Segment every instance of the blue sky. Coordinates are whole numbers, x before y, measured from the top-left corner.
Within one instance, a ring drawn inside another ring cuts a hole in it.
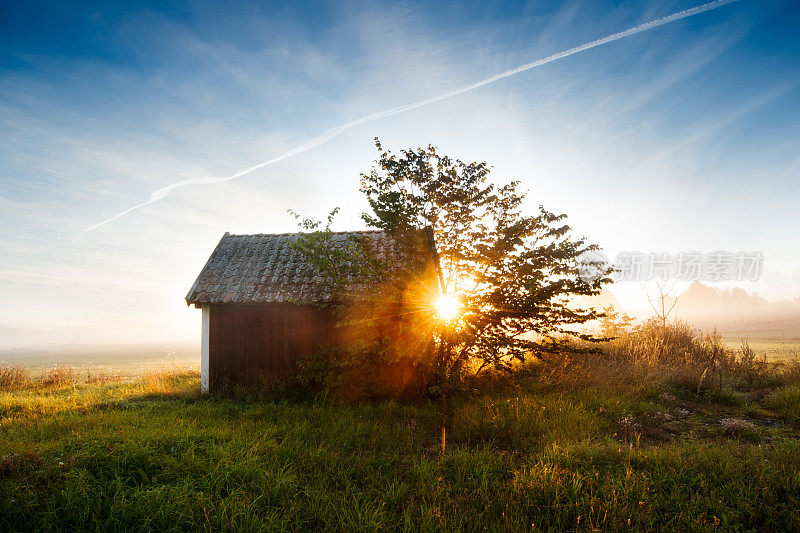
[[[357,192],[359,172],[367,170],[375,156],[373,136],[392,149],[432,143],[460,159],[490,161],[497,180],[520,178],[529,190],[531,203],[567,213],[576,231],[601,244],[611,257],[618,251],[747,250],[764,252],[769,279],[750,288],[777,300],[800,295],[800,251],[795,244],[800,225],[800,11],[796,2],[743,0],[556,61],[438,103],[351,128],[324,144],[225,184],[189,186],[84,235],[83,230],[147,199],[153,191],[180,180],[227,176],[297,147],[329,129],[370,114],[437,95],[531,61],[696,5],[689,1],[585,1],[502,3],[335,2],[307,3],[125,3],[3,2],[0,12],[0,324],[16,338],[37,341],[181,340],[197,337],[199,312],[187,310],[182,299],[222,232],[291,232],[295,227],[287,208],[318,217],[341,205],[340,229],[359,227],[364,203]],[[617,292],[631,307],[641,303],[642,287],[620,287]]]

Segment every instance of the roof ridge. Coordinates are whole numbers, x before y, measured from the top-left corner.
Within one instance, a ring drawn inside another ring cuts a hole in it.
[[[282,236],[299,235],[311,232],[294,232],[272,233],[259,233],[235,234],[226,232],[223,238],[228,237],[250,237],[273,236]],[[355,230],[333,231],[329,233],[334,234],[349,234],[356,233],[360,234],[367,233],[388,233],[384,230],[375,229],[377,230]]]

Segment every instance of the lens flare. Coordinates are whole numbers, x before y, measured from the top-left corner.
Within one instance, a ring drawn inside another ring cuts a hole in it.
[[[460,301],[454,296],[445,294],[438,298],[435,303],[437,317],[442,320],[446,321],[450,321],[456,318],[460,311]]]

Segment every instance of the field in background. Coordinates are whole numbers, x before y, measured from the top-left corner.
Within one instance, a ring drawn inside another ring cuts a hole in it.
[[[800,340],[796,339],[775,339],[756,337],[752,337],[747,340],[749,347],[759,354],[766,354],[768,361],[784,361],[800,359]],[[726,346],[732,349],[741,348],[741,337],[724,337],[723,341]]]
[[[750,348],[759,354],[766,354],[769,361],[783,361],[800,359],[800,329],[742,329],[740,330],[728,330],[723,332],[723,340],[726,346],[732,349],[737,349],[741,347],[742,341],[746,341]]]
[[[183,343],[163,344],[122,345],[74,345],[51,348],[0,350],[0,364],[21,365],[28,367],[36,374],[44,369],[59,365],[67,365],[84,369],[93,368],[127,372],[138,372],[163,369],[174,369],[199,368],[199,343]],[[769,361],[783,361],[800,360],[800,330],[767,330],[751,329],[722,331],[724,345],[733,350],[740,350],[743,338],[758,355],[766,354]]]
[[[165,369],[199,368],[200,356],[198,343],[177,343],[171,344],[112,345],[72,345],[52,348],[4,350],[0,351],[0,363],[25,366],[32,370],[35,375],[53,366],[66,365],[82,370],[104,370],[131,373]]]

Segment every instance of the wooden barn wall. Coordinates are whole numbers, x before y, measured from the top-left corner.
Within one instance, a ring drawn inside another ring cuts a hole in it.
[[[332,310],[289,304],[246,305],[242,304],[219,304],[211,307],[209,368],[210,386],[212,391],[225,384],[234,384],[248,387],[257,386],[264,380],[281,380],[293,371],[295,362],[299,357],[317,352],[323,347],[337,342],[336,319]]]

